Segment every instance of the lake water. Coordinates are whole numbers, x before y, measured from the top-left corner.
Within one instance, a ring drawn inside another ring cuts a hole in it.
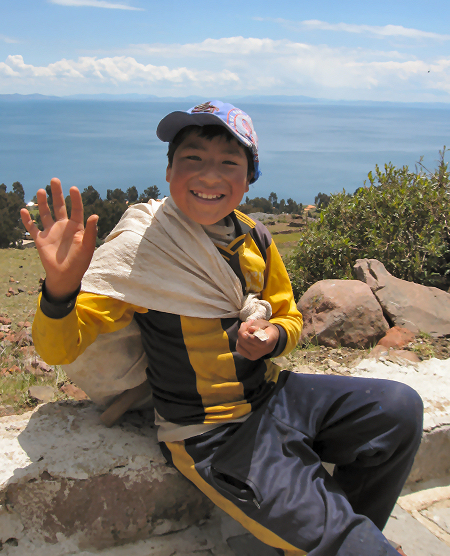
[[[413,166],[422,155],[429,170],[435,168],[439,150],[445,145],[450,145],[450,107],[416,107],[393,105],[362,106],[287,104],[270,105],[239,103],[251,115],[259,137],[261,166],[263,175],[250,189],[249,197],[266,196],[274,190],[280,199],[291,197],[298,202],[311,203],[319,192],[332,193],[345,189],[352,193],[363,184],[369,171],[390,161],[397,165]],[[0,102],[0,183],[4,182],[10,191],[13,181],[20,181],[24,187],[28,202],[39,187],[45,187],[54,175],[60,178],[66,192],[72,184],[82,189],[92,184],[104,198],[107,189],[121,188],[125,190],[134,184],[140,193],[148,186],[157,185],[163,195],[168,193],[165,175],[167,146],[157,139],[155,132],[159,120],[170,111],[190,108],[189,102],[138,102],[57,100],[42,101]]]

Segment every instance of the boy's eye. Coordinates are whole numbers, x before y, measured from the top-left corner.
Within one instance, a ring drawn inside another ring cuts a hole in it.
[[[233,165],[237,165],[237,163],[233,161],[229,160],[226,160],[222,163],[224,164]]]
[[[188,155],[186,158],[190,160],[201,161],[201,158],[197,155]]]

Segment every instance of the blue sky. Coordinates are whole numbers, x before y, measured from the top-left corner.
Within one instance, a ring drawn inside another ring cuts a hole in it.
[[[219,97],[253,95],[303,95],[328,99],[450,102],[450,2],[446,0],[413,1],[381,0],[374,2],[347,0],[276,0],[229,0],[225,3],[178,0],[149,1],[141,0],[2,0],[0,4],[0,93],[71,95],[80,93],[149,94],[160,96],[184,96]]]

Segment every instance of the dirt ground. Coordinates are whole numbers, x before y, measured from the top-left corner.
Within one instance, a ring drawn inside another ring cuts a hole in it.
[[[307,346],[300,346],[291,353],[287,359],[293,365],[308,365],[321,368],[320,367],[325,365],[327,361],[331,360],[345,367],[351,367],[355,365],[362,359],[367,357],[371,349],[357,349],[344,347],[336,348],[309,345]],[[403,349],[415,352],[421,360],[429,359],[433,357],[441,360],[450,358],[450,338],[432,338],[424,335],[418,337]]]

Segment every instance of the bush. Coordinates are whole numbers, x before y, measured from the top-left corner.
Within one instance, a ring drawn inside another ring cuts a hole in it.
[[[449,231],[450,203],[449,172],[444,160],[445,148],[440,154],[439,166],[434,173],[426,171],[420,162],[415,172],[410,172],[408,167],[396,168],[390,163],[384,166],[384,172],[376,165],[374,176],[371,171],[368,176],[370,185],[358,189],[353,196],[343,193],[331,195],[329,206],[320,213],[320,219],[307,227],[287,263],[293,286],[295,297],[299,297],[314,283],[323,279],[353,279],[353,266],[357,259],[374,258],[382,262],[388,271],[398,278],[447,290],[450,285],[450,235]]]

